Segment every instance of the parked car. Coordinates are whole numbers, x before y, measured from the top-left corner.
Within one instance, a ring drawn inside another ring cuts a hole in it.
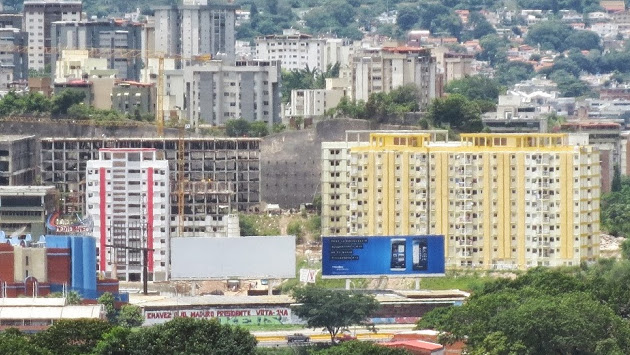
[[[340,343],[343,342],[355,340],[357,340],[357,337],[347,333],[342,334],[338,335],[335,338],[336,342]]]
[[[306,343],[310,342],[310,337],[305,335],[301,333],[295,333],[291,335],[288,335],[286,338],[288,343]]]

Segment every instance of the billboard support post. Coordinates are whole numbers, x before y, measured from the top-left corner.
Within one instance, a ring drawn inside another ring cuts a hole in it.
[[[269,296],[273,295],[273,281],[275,280],[271,279],[268,279],[268,294]]]
[[[416,278],[415,281],[415,290],[420,290],[420,278]]]
[[[351,281],[350,279],[346,279],[345,285],[345,289],[348,290],[350,290]]]

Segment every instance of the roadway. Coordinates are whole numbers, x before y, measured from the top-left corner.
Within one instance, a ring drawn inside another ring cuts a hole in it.
[[[286,340],[286,336],[296,333],[300,333],[309,336],[312,343],[325,343],[330,342],[330,336],[327,331],[318,329],[300,329],[298,330],[259,331],[253,331],[252,333],[258,341],[260,347],[276,347],[288,345]],[[366,341],[381,342],[390,340],[394,334],[405,331],[414,330],[415,324],[398,324],[394,325],[376,325],[376,333],[363,327],[351,327],[349,333],[356,336],[359,341]],[[294,343],[290,346],[299,346],[304,345],[304,343]]]

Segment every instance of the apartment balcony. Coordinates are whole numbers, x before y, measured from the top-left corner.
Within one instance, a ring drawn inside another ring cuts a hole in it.
[[[459,256],[462,258],[472,258],[473,256],[473,252],[471,251],[463,251],[459,253]]]

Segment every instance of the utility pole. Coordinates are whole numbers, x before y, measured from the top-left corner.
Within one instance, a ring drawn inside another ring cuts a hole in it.
[[[124,249],[134,251],[141,251],[143,255],[143,294],[148,295],[148,251],[153,251],[156,249],[145,247],[133,247],[118,245],[111,244],[107,244],[104,246],[116,249]]]

